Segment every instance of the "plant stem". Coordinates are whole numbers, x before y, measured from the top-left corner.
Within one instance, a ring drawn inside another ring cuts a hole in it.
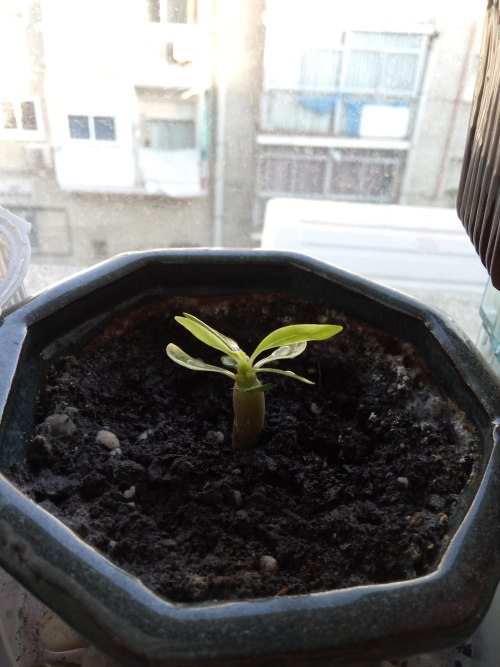
[[[234,416],[232,440],[233,448],[238,449],[247,449],[255,447],[257,444],[263,428],[265,419],[265,397],[263,391],[257,391],[247,392],[240,390],[236,382],[233,388],[233,398]],[[256,378],[253,386],[260,386],[261,382]]]

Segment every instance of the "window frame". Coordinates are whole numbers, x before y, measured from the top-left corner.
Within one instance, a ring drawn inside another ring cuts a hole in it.
[[[285,197],[317,198],[347,201],[362,201],[389,204],[397,200],[403,179],[407,152],[401,148],[389,147],[385,148],[381,147],[361,148],[352,145],[348,147],[318,147],[292,146],[283,144],[269,145],[260,146],[258,173],[258,188],[259,198],[266,200],[270,198]],[[267,166],[273,162],[288,163],[288,177],[291,184],[296,186],[298,176],[302,170],[300,166],[307,162],[314,162],[323,167],[322,187],[316,191],[299,191],[297,187],[281,189],[268,187],[266,182]],[[394,168],[389,190],[381,192],[379,197],[370,194],[363,196],[366,172],[371,165],[387,165]],[[360,170],[357,176],[360,187],[357,193],[342,192],[332,187],[332,178],[335,178],[335,172],[343,163],[358,163]]]
[[[386,102],[389,106],[405,104],[410,112],[406,138],[411,138],[418,99],[429,51],[431,32],[425,25],[409,30],[407,26],[398,29],[378,31],[352,27],[343,31],[339,43],[332,45],[331,52],[338,54],[337,70],[331,84],[317,85],[308,85],[306,80],[304,62],[316,52],[322,52],[330,50],[322,47],[315,49],[306,49],[302,53],[293,84],[291,80],[281,86],[275,82],[272,66],[268,53],[264,58],[264,72],[260,111],[260,132],[269,135],[307,135],[317,137],[358,137],[348,132],[347,117],[350,113],[347,107],[348,103]],[[338,97],[338,101],[335,107],[328,115],[328,131],[316,130],[303,131],[300,127],[300,116],[297,110],[297,127],[284,130],[278,127],[272,117],[272,110],[275,104],[279,104],[279,94],[295,96],[297,104],[301,105],[300,98]],[[354,54],[371,51],[381,55],[381,70],[378,74],[379,83],[372,88],[351,86],[348,81],[350,63]],[[383,67],[388,57],[397,54],[409,54],[417,57],[412,86],[408,88],[387,88],[382,85]],[[418,44],[405,46],[390,45],[384,49],[356,44],[356,39],[362,34],[371,35],[409,35],[420,38]]]
[[[72,142],[80,142],[84,141],[99,145],[114,145],[118,142],[116,116],[104,115],[103,114],[97,115],[79,114],[67,113],[67,129],[69,140]],[[104,119],[113,121],[113,138],[105,138],[97,136],[96,127],[96,120],[102,120]],[[89,136],[82,136],[80,137],[72,135],[71,124],[71,119],[86,119],[89,132]]]

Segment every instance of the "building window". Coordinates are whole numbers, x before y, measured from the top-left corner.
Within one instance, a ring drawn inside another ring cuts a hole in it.
[[[319,197],[327,199],[366,201],[389,203],[396,201],[404,166],[404,151],[376,150],[362,150],[265,146],[259,162],[259,191],[265,198],[290,195]]]
[[[369,150],[333,150],[332,155],[332,165],[330,181],[328,191],[338,199],[349,199],[375,201],[389,203],[396,201],[403,169],[404,161],[402,153],[397,151]]]
[[[196,147],[196,139],[195,122],[190,120],[147,119],[146,124],[146,129],[147,135],[146,142],[148,147],[166,150],[173,150],[192,149]]]
[[[114,118],[110,117],[97,116],[93,119],[95,138],[97,140],[115,141],[115,135],[115,123]]]
[[[68,117],[69,121],[69,125],[70,137],[74,139],[90,139],[90,131],[89,118],[86,116],[78,116],[72,115]]]
[[[151,22],[160,22],[161,18],[160,5],[160,0],[147,0],[147,4],[148,20]]]
[[[115,141],[116,137],[115,126],[115,121],[113,117],[99,116],[92,117],[81,115],[68,115],[69,132],[71,139],[80,139],[104,141]]]
[[[271,196],[290,194],[313,195],[323,195],[326,187],[327,149],[298,149],[294,147],[287,148],[281,147],[270,147],[265,150],[260,162],[259,177],[260,190]]]
[[[303,49],[297,53],[285,53],[271,39],[266,45],[265,71],[261,118],[261,129],[265,132],[283,132],[330,136],[370,136],[406,139],[411,131],[411,120],[415,112],[427,51],[428,38],[425,34],[386,33],[353,31],[344,33],[334,42],[334,48]]]
[[[198,13],[198,5],[197,0],[147,0],[147,13],[149,22],[164,22],[180,24],[193,23],[197,23]]]
[[[2,125],[3,129],[17,129],[17,120],[14,113],[14,105],[10,102],[1,102],[2,116]]]
[[[4,130],[38,131],[37,115],[34,101],[28,100],[18,102],[6,101],[0,101],[0,127]]]

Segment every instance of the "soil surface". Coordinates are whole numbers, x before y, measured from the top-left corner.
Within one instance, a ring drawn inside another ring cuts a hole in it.
[[[325,306],[278,296],[213,299],[174,299],[149,305],[113,323],[80,354],[59,359],[52,365],[38,405],[40,427],[29,443],[27,461],[13,466],[11,474],[19,487],[117,565],[140,578],[147,586],[173,602],[194,602],[295,594],[414,578],[434,569],[458,495],[471,477],[479,446],[477,434],[457,409],[433,385],[428,373],[408,344],[350,320]],[[311,343],[301,356],[278,365],[314,380],[313,387],[276,374],[260,375],[275,386],[266,394],[267,420],[260,447],[250,451],[234,451],[231,446],[232,412],[230,379],[213,373],[193,372],[175,364],[166,357],[165,346],[170,341],[211,364],[220,365],[218,352],[201,344],[172,319],[185,310],[237,340],[248,353],[271,330],[289,323],[312,322],[343,324],[344,331],[327,342]]]

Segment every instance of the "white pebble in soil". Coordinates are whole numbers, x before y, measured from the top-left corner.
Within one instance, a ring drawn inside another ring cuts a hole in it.
[[[397,481],[398,484],[405,488],[408,488],[409,486],[409,479],[406,477],[398,477],[396,481]]]
[[[41,433],[46,436],[61,437],[69,436],[73,434],[77,428],[74,422],[67,415],[56,413],[46,417],[45,421],[41,424],[40,429]]]
[[[115,434],[110,431],[104,429],[99,431],[96,436],[96,441],[111,450],[117,449],[120,445],[119,440]]]
[[[222,444],[224,441],[224,435],[221,431],[209,430],[211,431],[207,431],[206,436],[207,443],[212,444]]]
[[[262,555],[259,561],[260,571],[263,573],[273,573],[277,572],[278,568],[277,562],[275,558],[269,555]]]

